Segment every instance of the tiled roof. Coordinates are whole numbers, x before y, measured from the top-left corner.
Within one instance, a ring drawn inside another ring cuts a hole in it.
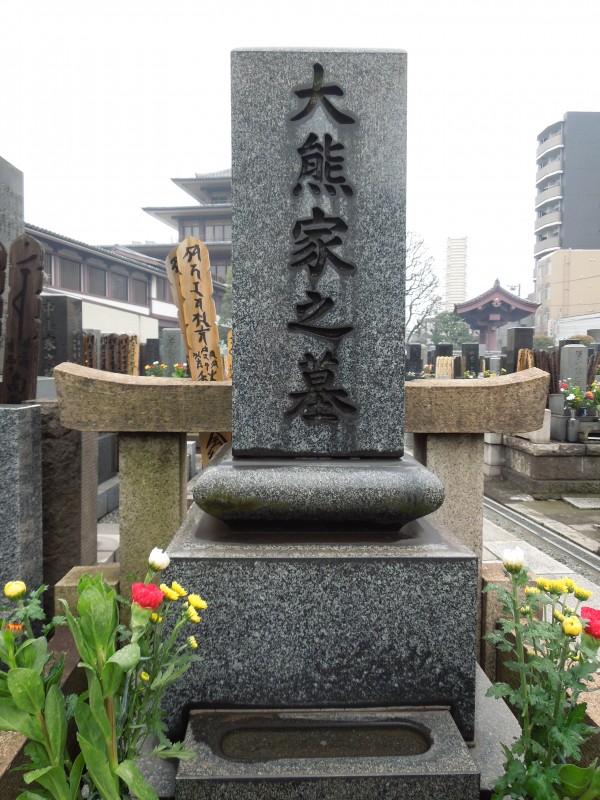
[[[165,274],[165,268],[158,259],[156,265],[124,255],[107,247],[94,246],[35,225],[25,222],[25,228],[35,234],[36,231],[41,234],[45,234],[61,241],[84,248],[87,250],[97,252],[104,257],[108,257],[163,275]]]

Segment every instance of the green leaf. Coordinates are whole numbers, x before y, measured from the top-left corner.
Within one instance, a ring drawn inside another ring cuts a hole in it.
[[[89,707],[103,737],[108,741],[112,734],[110,722],[107,715],[104,704],[104,700],[101,687],[97,678],[92,677],[89,682]]]
[[[20,794],[17,798],[17,800],[48,800],[48,797],[45,795],[43,796],[35,792],[29,791],[25,791]]]
[[[41,726],[37,718],[17,708],[12,700],[4,699],[0,699],[0,731],[15,731],[32,740],[43,744],[45,742]]]
[[[21,710],[37,716],[43,710],[45,698],[44,689],[42,678],[33,669],[15,668],[9,671],[7,678],[7,684],[12,698],[16,706]]]
[[[176,758],[183,761],[188,761],[196,758],[197,752],[190,750],[186,750],[182,742],[178,742],[170,746],[157,747],[152,750],[151,755],[154,757],[166,759]]]
[[[82,753],[79,753],[73,764],[69,778],[70,790],[70,800],[77,800],[80,798],[81,778],[83,772],[84,762],[84,758]]]
[[[158,796],[152,787],[142,776],[134,761],[126,760],[117,765],[116,771],[120,778],[126,783],[128,787],[136,796],[140,800],[158,800]]]
[[[55,765],[59,765],[63,763],[64,757],[64,750],[66,742],[66,731],[67,727],[65,711],[65,702],[64,697],[60,689],[57,685],[52,685],[49,690],[46,697],[46,702],[44,712],[49,743],[54,757],[53,761]]]
[[[78,652],[83,661],[91,662],[94,658],[94,654],[90,652],[82,632],[79,620],[71,614],[71,613],[65,600],[60,600],[63,604],[68,626],[75,643]]]
[[[107,585],[99,584],[93,585],[91,581],[80,594],[77,608],[79,613],[81,630],[88,646],[95,654],[100,654],[103,658],[113,654],[115,647],[114,643],[118,622],[116,595]],[[92,663],[97,660],[94,656]]]
[[[91,710],[84,697],[79,697],[75,706],[75,720],[77,729],[90,744],[97,749],[101,750],[106,748],[106,740],[103,736],[96,722]]]
[[[40,637],[35,639],[28,639],[15,651],[16,660],[19,666],[32,669],[40,675],[43,671],[47,658],[48,645],[45,637]]]
[[[559,775],[563,792],[569,798],[578,798],[586,788],[593,775],[595,768],[592,766],[585,768],[570,764],[562,766],[559,770]]]
[[[101,679],[103,695],[105,697],[113,695],[119,690],[123,677],[123,670],[118,664],[113,661],[112,658],[104,665],[101,675]]]
[[[141,654],[139,645],[135,643],[131,643],[117,651],[108,659],[108,663],[115,663],[119,665],[125,673],[135,668],[139,662]]]
[[[67,781],[63,767],[53,766],[28,772],[24,774],[23,779],[28,784],[35,781],[50,793],[53,800],[70,800],[70,793]]]
[[[120,794],[118,788],[118,780],[111,770],[107,758],[106,750],[101,750],[96,748],[78,732],[77,737],[85,763],[87,769],[96,787],[104,800],[120,800]]]

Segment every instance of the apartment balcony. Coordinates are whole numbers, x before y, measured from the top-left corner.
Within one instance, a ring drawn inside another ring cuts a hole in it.
[[[552,236],[542,241],[535,243],[534,250],[534,255],[538,257],[546,253],[560,248],[560,238],[557,234],[556,236]]]
[[[564,134],[561,132],[550,137],[543,142],[539,144],[536,153],[536,158],[538,158],[545,152],[555,147],[564,146]]]
[[[561,158],[558,158],[545,165],[545,166],[539,169],[536,174],[536,184],[550,174],[563,171],[563,162]]]
[[[561,211],[554,211],[549,213],[548,213],[541,217],[537,218],[536,217],[534,230],[536,233],[540,230],[549,225],[553,224],[562,223],[562,216]]]
[[[535,205],[536,209],[548,201],[555,198],[562,197],[562,186],[563,185],[559,184],[548,188],[542,192],[537,194],[535,200]]]

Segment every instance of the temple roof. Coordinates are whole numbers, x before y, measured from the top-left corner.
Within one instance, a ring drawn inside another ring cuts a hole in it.
[[[533,314],[540,304],[521,298],[502,288],[497,278],[491,289],[472,299],[454,306],[454,313],[461,317],[468,324],[472,330],[484,331],[490,329],[494,329],[511,322],[518,322],[528,315]]]
[[[489,305],[493,308],[499,308],[504,304],[516,310],[524,311],[523,316],[534,313],[540,304],[536,302],[524,299],[510,292],[502,287],[498,279],[496,279],[492,287],[488,290],[476,297],[454,306],[454,312],[460,316],[466,313],[477,309],[481,310],[484,306]]]

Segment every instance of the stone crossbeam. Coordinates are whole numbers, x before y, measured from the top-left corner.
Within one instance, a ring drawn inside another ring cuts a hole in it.
[[[217,382],[192,382],[188,380],[125,375],[96,370],[65,362],[54,369],[62,426],[83,431],[170,432],[231,431],[231,381]],[[512,433],[517,427],[521,430],[536,430],[542,426],[549,375],[540,369],[533,368],[501,377],[466,380],[422,379],[406,383],[406,430],[415,433]]]

